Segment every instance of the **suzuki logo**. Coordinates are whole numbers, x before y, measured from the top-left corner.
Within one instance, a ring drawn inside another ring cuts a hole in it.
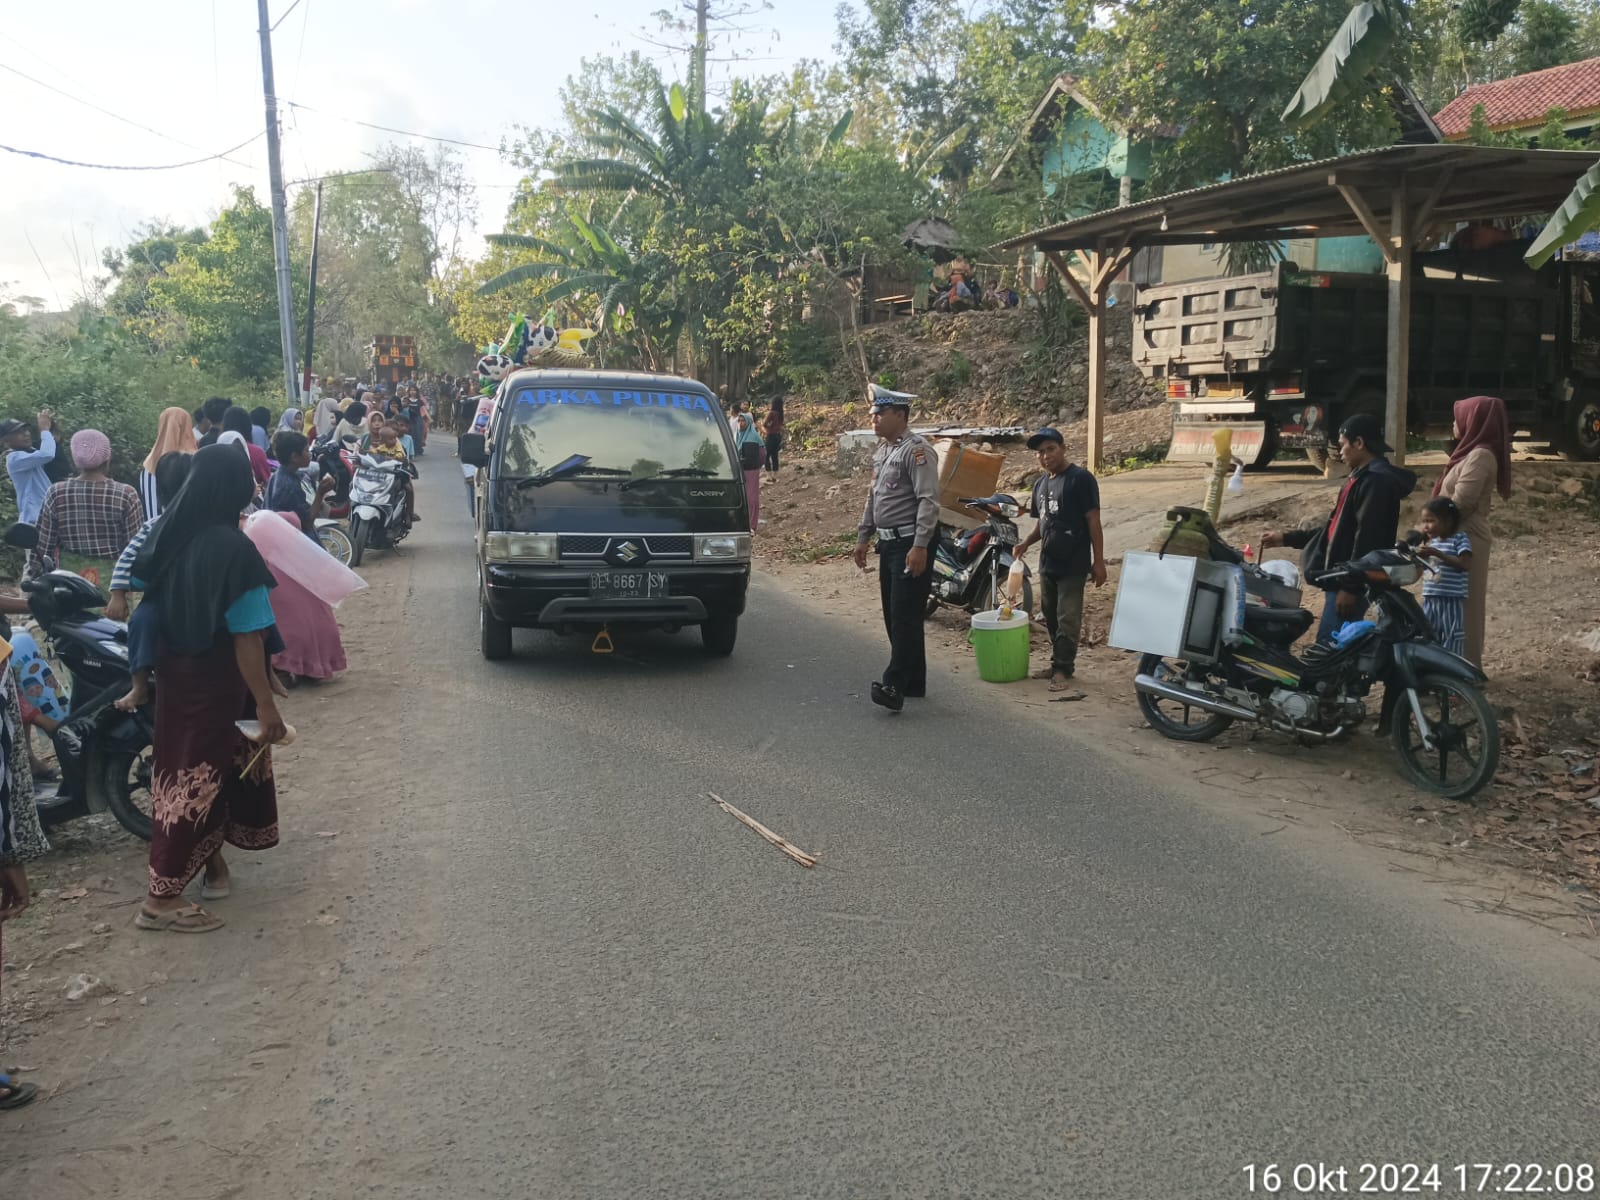
[[[639,556],[639,549],[633,541],[624,541],[617,547],[616,554],[618,559],[624,563],[633,563]]]

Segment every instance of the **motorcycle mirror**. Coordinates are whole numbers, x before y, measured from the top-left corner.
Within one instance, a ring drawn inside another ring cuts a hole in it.
[[[1401,547],[1414,547],[1423,543],[1426,539],[1424,534],[1414,529],[1407,532],[1403,541],[1398,545]]]
[[[37,528],[32,524],[17,522],[10,526],[3,536],[4,543],[15,548],[27,550],[37,549],[38,537]]]

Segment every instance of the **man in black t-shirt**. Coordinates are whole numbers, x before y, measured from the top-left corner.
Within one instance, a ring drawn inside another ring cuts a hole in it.
[[[1035,678],[1050,678],[1050,691],[1065,691],[1074,673],[1081,630],[1085,579],[1092,578],[1096,587],[1105,585],[1106,575],[1098,486],[1092,473],[1069,462],[1061,432],[1044,427],[1027,441],[1028,448],[1035,451],[1045,473],[1034,483],[1031,512],[1039,520],[1035,530],[1023,540],[1016,553],[1018,559],[1036,542],[1042,542],[1039,567],[1042,606],[1052,645],[1051,667],[1034,674]]]

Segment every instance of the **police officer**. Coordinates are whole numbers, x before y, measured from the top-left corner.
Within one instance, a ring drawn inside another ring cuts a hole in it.
[[[871,701],[898,713],[906,698],[926,695],[925,610],[932,583],[930,546],[937,528],[939,507],[937,459],[934,450],[924,438],[909,431],[910,402],[916,397],[871,385],[869,395],[874,432],[882,439],[874,457],[874,474],[858,532],[853,561],[864,570],[868,546],[876,533],[882,610],[891,646],[891,657],[881,681],[871,684]]]

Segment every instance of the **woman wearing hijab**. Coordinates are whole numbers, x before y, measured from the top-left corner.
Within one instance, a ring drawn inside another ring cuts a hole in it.
[[[275,432],[301,432],[301,410],[292,407],[286,409],[280,418]]]
[[[248,523],[247,534],[262,552],[278,585],[272,596],[272,605],[284,646],[273,658],[272,666],[293,684],[300,682],[325,682],[346,669],[348,665],[334,609],[297,578],[276,553],[269,537],[259,519]],[[278,512],[277,516],[299,531],[302,527],[298,516],[291,512]]]
[[[1436,484],[1433,495],[1451,498],[1461,513],[1460,531],[1466,534],[1472,547],[1468,571],[1468,593],[1465,609],[1465,657],[1481,667],[1485,630],[1487,580],[1492,539],[1488,520],[1494,493],[1508,499],[1511,491],[1511,429],[1504,401],[1497,397],[1477,396],[1456,401],[1453,409],[1455,442],[1447,468]]]
[[[276,584],[260,553],[239,528],[239,515],[255,491],[251,471],[235,446],[202,448],[193,458],[188,481],[151,532],[134,566],[134,584],[160,605],[156,731],[152,769],[152,825],[148,892],[135,923],[142,929],[205,933],[223,925],[222,919],[182,899],[182,892],[204,866],[202,899],[221,899],[230,894],[230,876],[221,852],[224,843],[244,849],[267,849],[279,841],[271,749],[286,733],[274,696],[269,658],[279,647],[268,591]],[[261,725],[260,743],[247,741],[234,722],[254,719]]]
[[[272,469],[265,450],[252,442],[253,428],[250,414],[243,409],[235,407],[228,410],[223,419],[224,428],[226,432],[239,434],[250,460],[252,471],[257,484],[263,486],[270,480]]]
[[[193,454],[197,448],[192,415],[182,408],[170,407],[160,413],[157,439],[149,454],[143,460],[138,480],[138,490],[146,522],[160,516],[161,506],[156,480],[156,469],[163,457],[170,453]]]

